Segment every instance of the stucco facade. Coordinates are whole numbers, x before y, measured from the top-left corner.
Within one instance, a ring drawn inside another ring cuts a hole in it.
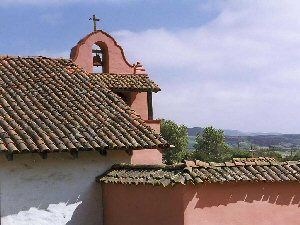
[[[132,153],[131,164],[147,165],[156,165],[163,164],[162,150],[154,149],[144,149],[142,150],[134,150]]]
[[[78,66],[83,68],[89,72],[93,72],[93,59],[92,50],[94,45],[100,46],[104,52],[104,62],[103,69],[105,73],[134,74],[138,75],[146,71],[138,71],[136,65],[130,63],[126,60],[124,52],[121,46],[116,41],[116,40],[104,31],[97,31],[88,35],[79,42],[71,51],[71,58]],[[119,95],[125,96],[128,101],[125,101],[135,113],[141,117],[146,123],[150,127],[158,133],[160,133],[160,120],[153,120],[152,115],[149,115],[149,108],[150,106],[152,111],[152,93],[150,102],[149,97],[147,91],[124,91],[115,92]],[[133,164],[162,164],[162,149],[147,149],[139,150],[132,150],[132,157],[130,162]],[[137,65],[141,66],[141,64]]]
[[[106,51],[107,60],[107,69],[106,73],[120,73],[127,74],[134,73],[134,65],[132,65],[126,60],[123,49],[117,43],[109,34],[103,31],[97,31],[88,35],[84,38],[72,49],[70,57],[75,63],[86,71],[92,73],[93,71],[93,62],[92,49],[94,44],[99,46]]]
[[[163,160],[162,149],[144,149],[142,150],[134,150],[132,151],[131,164],[154,165],[158,165],[163,164]],[[147,120],[146,122],[149,127],[150,127],[157,132],[160,133],[160,120]]]
[[[75,205],[70,213],[70,221],[67,225],[101,225],[103,220],[102,215],[102,207],[101,186],[95,183],[95,177],[100,173],[104,173],[112,164],[124,162],[130,163],[130,156],[123,151],[109,151],[107,156],[102,156],[96,152],[80,152],[79,157],[75,160],[69,153],[56,153],[48,154],[48,159],[42,159],[37,153],[15,155],[13,161],[7,161],[2,154],[0,161],[1,166],[0,175],[1,201],[1,225],[21,225],[25,224],[36,225],[55,225],[67,224],[62,221],[65,214],[64,210],[70,210],[61,204],[70,205]],[[49,212],[48,208],[51,203],[55,211]],[[35,210],[37,213],[30,213]]]
[[[43,57],[0,57],[0,78],[4,82],[3,95],[0,102],[1,116],[0,158],[0,185],[1,225],[103,225],[103,210],[101,190],[101,186],[95,182],[95,177],[105,172],[114,164],[122,163],[131,164],[162,164],[162,154],[161,149],[168,147],[168,143],[159,135],[160,129],[160,120],[153,120],[152,99],[152,92],[156,92],[161,89],[146,76],[144,67],[139,63],[131,64],[126,60],[123,50],[111,36],[103,31],[95,31],[80,41],[71,51],[71,59],[58,59]],[[102,72],[107,74],[133,76],[131,82],[120,81],[119,90],[115,90],[102,81],[93,79],[93,71],[96,66],[102,66]],[[124,89],[130,100],[122,99]],[[95,45],[101,48],[95,50]],[[94,64],[97,58],[99,64]],[[140,82],[142,76],[144,82]]]
[[[140,115],[142,119],[147,120],[148,120],[148,111],[147,96],[147,92],[139,92],[141,93],[136,92],[132,92],[131,95],[131,107],[136,113]]]
[[[182,201],[182,191],[181,186],[176,186],[173,188],[164,188],[160,186],[140,185],[104,184],[103,185],[103,195],[104,217],[104,225],[180,225],[184,225],[183,210],[184,212]]]
[[[300,225],[300,183],[246,183],[209,184],[197,185],[177,185],[173,187],[168,187],[144,185],[103,184],[104,220],[104,225],[137,225],[141,224],[148,225],[213,225],[247,225],[251,224],[268,225]]]
[[[300,224],[300,183],[236,183],[234,184],[209,184],[202,186],[188,186],[186,192],[184,192],[183,199],[185,210],[184,212],[185,224],[191,225],[202,224],[216,225],[220,224],[227,225],[247,225],[251,224],[268,225],[276,224],[279,225],[293,225]]]

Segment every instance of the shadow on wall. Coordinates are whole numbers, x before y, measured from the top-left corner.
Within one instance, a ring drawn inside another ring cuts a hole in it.
[[[98,209],[102,209],[102,196],[101,185],[95,182],[91,184],[90,188],[86,190],[83,194],[80,199],[82,199],[82,204],[78,206],[78,207],[74,213],[72,219],[65,225],[76,225],[80,224],[89,225],[99,225],[103,224],[98,222],[103,220],[102,219],[102,211],[104,210],[100,210]]]
[[[193,189],[185,193],[184,192],[185,198],[184,205],[185,209],[191,201],[197,201],[194,208],[203,208],[223,205],[224,206],[233,203],[241,202],[252,203],[256,201],[259,202],[263,202],[283,206],[289,206],[291,205],[300,207],[300,184],[296,183],[234,183],[232,184],[209,184],[190,187],[189,188]]]

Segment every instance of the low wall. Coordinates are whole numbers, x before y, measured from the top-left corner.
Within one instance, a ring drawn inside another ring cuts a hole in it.
[[[102,205],[101,186],[95,182],[95,177],[109,169],[112,164],[123,162],[130,163],[130,156],[122,151],[110,151],[105,157],[96,152],[80,152],[77,160],[73,159],[69,153],[54,153],[48,154],[48,159],[43,159],[37,154],[26,154],[14,155],[14,161],[7,161],[2,154],[0,160],[1,169],[0,175],[1,225],[19,225],[23,224],[38,225],[61,225],[65,224],[72,225],[101,225],[103,220],[102,213],[103,209]]]
[[[174,187],[169,187],[142,185],[103,184],[104,218],[104,225],[179,225],[248,225],[252,224],[261,225],[300,225],[300,183],[233,183],[231,184],[178,185]]]
[[[247,225],[251,224],[262,225],[300,225],[300,183],[235,183],[233,184],[211,184],[194,186],[190,185],[185,188],[183,193],[184,215],[185,225],[233,225]]]
[[[133,185],[109,184],[104,184],[103,187],[104,225],[180,225],[184,225],[182,214],[183,210],[181,202],[182,202],[182,197],[177,193],[180,191],[180,187],[170,188],[163,188],[159,186],[148,186],[141,185],[137,186]]]

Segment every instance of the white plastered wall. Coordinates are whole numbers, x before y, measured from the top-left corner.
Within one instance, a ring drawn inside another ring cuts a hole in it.
[[[106,171],[112,164],[123,162],[130,163],[130,156],[122,151],[109,151],[107,156],[102,156],[96,152],[80,152],[77,159],[73,159],[69,153],[54,153],[48,154],[48,159],[43,159],[37,154],[26,154],[14,155],[14,161],[7,161],[3,155],[0,155],[0,175],[1,225],[65,225],[102,225],[102,200],[101,185],[95,182],[95,177]]]

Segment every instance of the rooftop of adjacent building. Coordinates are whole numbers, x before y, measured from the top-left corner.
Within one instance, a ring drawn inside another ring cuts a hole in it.
[[[102,175],[96,178],[97,182],[108,183],[142,185],[148,185],[173,186],[177,184],[183,184],[181,185],[192,184],[217,183],[242,182],[300,182],[300,161],[279,162],[272,158],[261,157],[259,158],[236,158],[229,162],[218,163],[214,162],[190,161],[186,161],[183,163],[172,165],[130,165],[120,164],[112,166],[112,168]]]

